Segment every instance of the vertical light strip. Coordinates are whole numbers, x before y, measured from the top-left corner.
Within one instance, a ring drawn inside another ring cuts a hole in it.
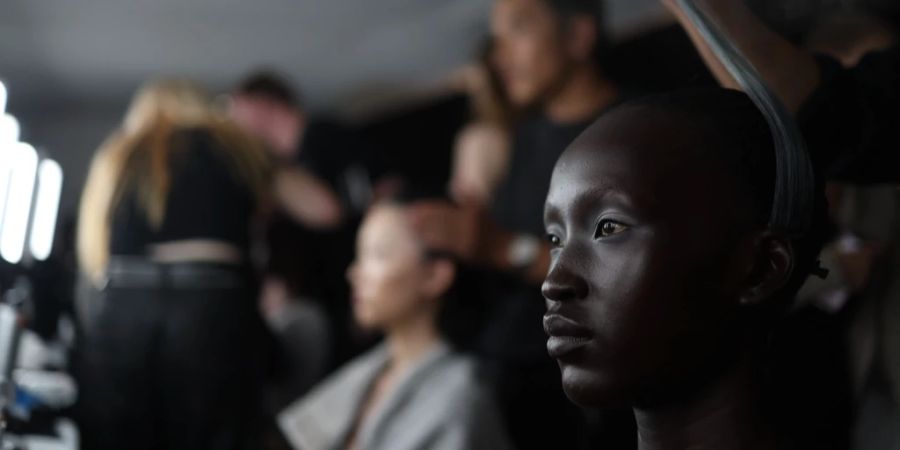
[[[4,113],[0,113],[0,236],[2,236],[2,230],[3,220],[8,193],[10,168],[13,147],[19,139],[20,128],[18,122],[13,116]]]
[[[38,159],[36,150],[30,145],[25,143],[17,143],[12,146],[12,151],[7,154],[11,169],[9,186],[0,239],[0,256],[9,263],[16,264],[21,261],[24,251],[29,217],[32,201],[36,175]]]
[[[10,175],[10,156],[13,151],[12,147],[14,143],[5,144],[0,142],[0,237],[3,233],[3,225],[6,206],[9,191]]]
[[[18,120],[13,116],[7,113],[0,113],[0,143],[13,143],[18,141],[20,136],[20,126]]]
[[[43,159],[38,168],[38,187],[34,212],[29,241],[29,248],[33,257],[38,260],[46,260],[50,255],[52,251],[63,178],[62,170],[59,164],[51,159]]]

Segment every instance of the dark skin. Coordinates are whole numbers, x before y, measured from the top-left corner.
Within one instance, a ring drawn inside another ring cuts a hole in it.
[[[632,406],[637,417],[640,449],[717,449],[776,448],[756,401],[752,344],[760,337],[762,327],[754,322],[752,310],[770,301],[787,280],[794,256],[787,238],[753,225],[748,202],[715,154],[704,149],[704,134],[685,115],[642,107],[631,107],[608,114],[571,145],[556,165],[546,205],[545,221],[552,245],[550,270],[542,287],[548,309],[545,319],[549,352],[560,364],[563,388],[571,400],[585,406]]]

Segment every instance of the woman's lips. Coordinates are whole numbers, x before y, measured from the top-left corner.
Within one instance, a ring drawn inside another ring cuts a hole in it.
[[[547,344],[548,354],[553,358],[558,359],[588,344],[592,339],[592,335],[589,329],[566,317],[556,314],[549,314],[544,316],[543,322],[545,331],[549,337]]]

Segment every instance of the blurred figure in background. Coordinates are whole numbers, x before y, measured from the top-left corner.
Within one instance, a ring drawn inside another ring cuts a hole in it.
[[[450,192],[456,202],[462,204],[490,205],[496,188],[503,180],[507,174],[510,157],[511,126],[514,119],[514,112],[504,91],[499,76],[493,62],[494,54],[492,40],[487,40],[477,61],[463,69],[459,76],[463,90],[469,97],[472,119],[458,134],[455,143],[452,175],[450,183]]]
[[[896,369],[900,358],[900,283],[897,272],[900,268],[900,256],[898,242],[900,238],[900,198],[896,185],[857,186],[836,182],[830,184],[832,215],[838,231],[837,237],[823,250],[823,258],[830,272],[827,280],[806,288],[819,288],[808,295],[827,310],[848,318],[850,323],[841,329],[841,338],[846,340],[848,351],[840,355],[848,358],[850,389],[854,419],[853,448],[863,450],[900,448],[900,374]],[[887,49],[897,43],[897,31],[877,16],[860,10],[838,9],[822,16],[807,37],[806,44],[811,50],[831,56],[848,68],[855,67],[866,54]]]
[[[266,251],[260,295],[260,308],[278,343],[272,383],[267,388],[267,407],[273,414],[304,393],[325,374],[332,363],[333,342],[341,342],[345,312],[335,308],[342,303],[332,299],[341,298],[332,287],[343,267],[336,267],[332,252],[323,242],[331,242],[346,219],[346,209],[329,183],[298,162],[308,123],[297,95],[280,77],[267,72],[260,72],[247,77],[230,95],[227,113],[239,126],[262,142],[279,172],[293,175],[275,181],[277,190],[286,201],[269,216],[265,227]],[[298,220],[295,210],[309,210],[314,220]]]
[[[122,124],[99,149],[91,166],[80,207],[77,244],[80,268],[101,291],[98,316],[87,322],[80,359],[81,387],[79,413],[86,449],[239,449],[253,447],[262,360],[262,325],[255,305],[256,291],[249,260],[252,222],[270,196],[270,163],[263,149],[213,109],[206,94],[190,81],[162,80],[147,84],[136,94]]]
[[[281,415],[278,422],[294,448],[308,450],[341,449],[384,450],[443,449],[479,449],[502,450],[509,447],[499,414],[488,391],[477,377],[473,361],[456,353],[440,328],[440,317],[452,308],[450,294],[457,278],[457,267],[449,256],[432,251],[415,235],[402,203],[386,201],[374,206],[365,218],[359,234],[357,257],[347,274],[353,288],[353,309],[356,320],[363,327],[385,332],[385,343],[352,361]]]
[[[316,178],[324,182],[335,196],[343,216],[358,216],[365,212],[373,195],[372,184],[382,174],[374,155],[363,140],[352,129],[332,119],[312,114],[305,109],[299,96],[284,79],[274,73],[262,71],[250,75],[238,84],[231,94],[229,105],[229,115],[246,130],[266,143],[280,163],[303,168]],[[340,224],[341,215],[325,214],[334,212],[334,207],[324,208],[323,217],[322,228],[334,228]],[[326,202],[321,202],[318,209],[322,209]]]
[[[620,101],[619,89],[603,76],[602,62],[607,47],[602,18],[602,6],[593,0],[495,0],[491,20],[493,61],[513,109],[525,111],[513,126],[509,169],[487,210],[471,204],[459,208],[446,204],[430,203],[418,205],[411,212],[419,232],[432,248],[445,249],[459,258],[492,270],[484,285],[490,326],[480,339],[479,350],[497,382],[501,403],[517,448],[580,448],[587,445],[587,429],[582,413],[567,402],[559,384],[558,369],[547,356],[546,339],[540,323],[544,308],[539,286],[548,270],[549,247],[544,239],[543,208],[554,164],[567,145],[603,112]],[[624,439],[633,441],[631,414],[624,414]],[[543,432],[546,428],[559,431],[553,435]],[[607,443],[616,438],[602,437]]]
[[[280,356],[270,405],[276,412],[304,393],[331,368],[357,353],[359,345],[351,321],[347,286],[344,274],[352,256],[353,242],[359,217],[370,201],[372,193],[371,155],[361,140],[352,131],[333,121],[314,117],[306,111],[298,93],[283,79],[273,72],[261,71],[249,75],[231,91],[228,106],[229,115],[245,130],[265,143],[280,171],[293,177],[275,181],[286,200],[284,208],[276,209],[267,224],[266,235],[268,252],[261,298],[262,309],[280,344]],[[298,220],[292,210],[305,208],[316,214],[313,221]]]

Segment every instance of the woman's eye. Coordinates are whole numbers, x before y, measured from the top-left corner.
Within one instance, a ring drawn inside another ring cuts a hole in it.
[[[601,220],[596,229],[594,238],[609,237],[621,233],[625,231],[629,228],[627,225],[609,219]]]
[[[547,237],[548,242],[550,243],[552,247],[559,247],[561,244],[561,240],[558,236],[550,234],[548,234]]]

